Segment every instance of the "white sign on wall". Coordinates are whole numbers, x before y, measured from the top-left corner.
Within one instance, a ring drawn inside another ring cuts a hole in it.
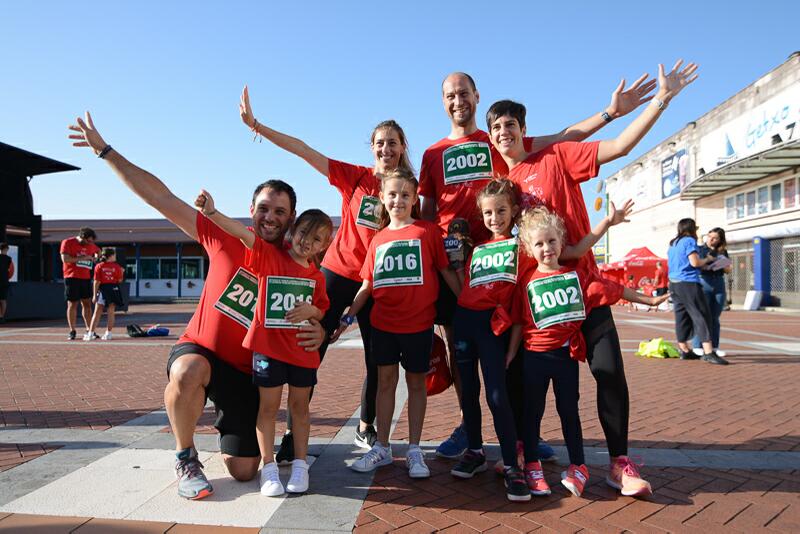
[[[700,139],[699,154],[699,165],[707,174],[718,168],[769,148],[773,143],[772,139],[774,135],[779,134],[782,141],[800,138],[800,85],[794,85],[765,102],[706,135]]]

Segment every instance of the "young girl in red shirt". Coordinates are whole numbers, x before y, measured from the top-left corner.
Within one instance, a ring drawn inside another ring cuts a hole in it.
[[[107,311],[107,328],[101,340],[111,340],[115,319],[115,307],[124,305],[121,289],[119,285],[123,280],[124,272],[122,268],[116,261],[115,248],[106,247],[102,249],[100,261],[94,268],[93,295],[93,300],[95,307],[90,326],[84,340],[89,341],[97,339],[96,329],[99,324],[105,307]]]
[[[309,406],[310,390],[317,383],[316,375],[320,362],[319,351],[307,352],[296,344],[295,329],[310,318],[320,320],[329,306],[324,279],[313,260],[329,243],[333,228],[331,218],[319,210],[307,210],[298,217],[292,228],[289,248],[279,248],[259,238],[248,228],[215,209],[213,198],[203,190],[194,202],[204,215],[229,234],[240,239],[247,248],[245,265],[258,275],[258,294],[255,315],[243,343],[245,347],[253,351],[253,381],[259,388],[260,401],[256,429],[263,465],[260,478],[261,493],[266,496],[279,496],[285,492],[304,493],[309,485],[308,466],[306,459],[310,426]],[[279,478],[278,467],[273,456],[275,422],[284,384],[289,386],[288,405],[294,416],[294,444],[296,456],[292,463],[291,475],[285,490]]]
[[[418,220],[418,183],[411,171],[396,169],[382,175],[379,196],[382,205],[379,231],[371,241],[361,273],[363,283],[336,334],[349,325],[371,295],[374,300],[371,316],[371,353],[378,367],[377,426],[377,440],[370,451],[351,465],[352,470],[368,472],[393,462],[389,437],[400,364],[404,366],[408,393],[409,447],[406,460],[411,478],[425,478],[431,475],[419,446],[427,402],[425,376],[428,371],[433,337],[433,329],[439,285],[437,270],[456,293],[460,291],[459,279],[449,266],[440,230],[434,223]]]
[[[523,436],[526,478],[533,494],[550,494],[550,489],[544,478],[537,456],[537,445],[547,390],[552,379],[558,412],[570,460],[569,468],[562,475],[562,484],[576,496],[580,496],[589,476],[584,460],[581,427],[578,412],[578,361],[585,361],[585,345],[580,327],[588,312],[594,307],[612,304],[621,298],[653,306],[665,301],[666,296],[654,297],[646,296],[579,267],[563,267],[558,260],[581,258],[611,224],[622,222],[631,204],[627,203],[620,217],[612,206],[610,215],[573,247],[566,247],[565,240],[566,229],[560,217],[543,207],[528,210],[522,215],[519,226],[519,238],[528,254],[537,262],[537,266],[519,277],[512,307],[514,325],[506,360],[509,364],[515,357],[523,357],[524,393],[525,400]],[[517,356],[520,340],[524,340],[524,352]]]

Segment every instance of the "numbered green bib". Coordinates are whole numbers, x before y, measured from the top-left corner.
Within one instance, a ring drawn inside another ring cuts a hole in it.
[[[78,267],[88,269],[92,269],[93,267],[93,261],[89,260],[81,260],[74,263]]]
[[[450,185],[477,180],[491,179],[493,171],[489,144],[484,142],[467,142],[447,148],[443,153],[444,185]]]
[[[214,307],[218,310],[246,328],[249,328],[254,316],[255,308],[257,300],[258,288],[257,276],[240,267],[220,296]]]
[[[489,243],[474,248],[470,265],[470,288],[496,281],[503,281],[516,283],[518,270],[518,245],[516,239],[511,239]]]
[[[373,288],[393,286],[400,286],[423,285],[421,243],[419,239],[393,241],[377,246],[373,276]]]
[[[375,230],[379,229],[379,219],[377,215],[378,207],[380,204],[380,200],[376,197],[364,195],[361,200],[361,201],[356,222],[357,225],[366,227]]]
[[[586,316],[583,297],[577,272],[558,274],[534,280],[528,283],[527,288],[530,309],[535,324],[538,329],[543,329],[553,325],[568,322],[584,320]]]
[[[285,319],[286,313],[293,309],[297,303],[302,302],[312,304],[316,281],[311,279],[279,276],[268,276],[266,283],[266,298],[265,328],[296,328],[309,322],[305,321],[298,323],[292,323]]]

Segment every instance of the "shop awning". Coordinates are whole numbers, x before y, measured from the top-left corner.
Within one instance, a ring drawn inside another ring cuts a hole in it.
[[[745,158],[735,161],[699,177],[684,188],[680,195],[681,200],[694,200],[708,196],[797,167],[800,167],[800,138],[779,144]]]

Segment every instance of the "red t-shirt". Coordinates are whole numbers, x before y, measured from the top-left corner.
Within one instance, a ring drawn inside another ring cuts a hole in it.
[[[552,273],[543,273],[535,269],[529,269],[519,278],[513,298],[511,315],[514,323],[522,325],[524,345],[527,350],[537,352],[554,350],[571,342],[573,337],[578,335],[583,321],[592,308],[616,303],[622,296],[623,286],[612,281],[592,276],[586,277],[577,270],[563,266],[559,271]],[[585,353],[572,356],[582,361],[585,359]]]
[[[489,310],[499,306],[509,310],[518,277],[526,271],[532,259],[527,256],[517,242],[516,238],[507,238],[493,239],[475,247],[467,263],[464,285],[457,302],[459,306],[472,310],[478,311]]]
[[[657,267],[655,272],[654,283],[655,288],[664,288],[668,286],[667,274],[665,270],[661,267]]]
[[[566,230],[566,243],[572,245],[577,244],[591,229],[589,217],[581,190],[580,184],[596,176],[600,170],[597,161],[598,142],[579,143],[575,142],[564,142],[554,144],[536,153],[509,171],[509,178],[520,186],[523,197],[523,207],[530,207],[544,205],[563,219]],[[592,252],[590,249],[583,257],[576,261],[565,262],[565,265],[573,266],[586,273],[594,273],[599,279],[599,272]]]
[[[364,262],[370,241],[377,231],[378,225],[376,214],[380,202],[378,197],[379,183],[372,168],[357,166],[329,159],[329,182],[338,189],[342,196],[341,224],[322,262],[322,266],[346,278],[361,282],[360,269]]]
[[[124,272],[121,266],[115,262],[106,262],[108,261],[99,263],[95,266],[94,275],[94,279],[101,284],[117,284],[123,281]]]
[[[258,291],[258,279],[251,269],[244,266],[246,248],[240,240],[228,234],[198,212],[196,222],[198,240],[209,256],[210,265],[197,308],[179,342],[190,342],[204,347],[212,351],[223,361],[245,373],[252,374],[252,351],[242,346],[245,335],[252,321],[256,306]]]
[[[297,346],[296,332],[299,325],[290,323],[283,318],[301,299],[317,307],[324,313],[329,307],[329,301],[326,293],[324,277],[312,262],[308,266],[304,267],[295,262],[286,250],[270,244],[260,239],[255,239],[254,249],[246,251],[245,266],[252,269],[258,276],[258,303],[256,307],[255,318],[247,332],[243,345],[250,350],[293,365],[309,368],[318,368],[320,364],[319,351],[306,352],[303,347]]]
[[[92,243],[88,243],[81,244],[76,236],[66,239],[61,242],[60,253],[69,255],[75,257],[83,255],[88,256],[94,256],[100,252],[100,248],[96,245]],[[68,278],[83,279],[87,280],[91,278],[92,271],[94,263],[90,260],[82,260],[74,263],[63,262],[63,275],[65,279]]]
[[[439,292],[438,271],[446,268],[449,264],[439,229],[434,223],[416,220],[412,225],[396,230],[386,228],[377,233],[371,242],[361,274],[362,278],[372,282],[374,303],[370,317],[372,325],[381,330],[393,333],[417,333],[432,327],[436,316],[435,304]]]

